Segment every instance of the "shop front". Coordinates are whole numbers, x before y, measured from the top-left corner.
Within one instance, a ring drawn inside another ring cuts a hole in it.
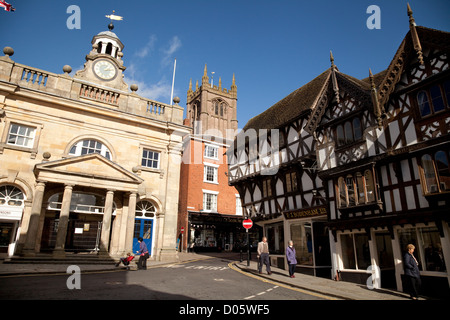
[[[24,209],[25,195],[18,187],[11,185],[0,186],[0,254],[5,254],[9,256],[14,255],[17,240],[17,236]]]
[[[229,215],[215,213],[189,212],[189,227],[188,240],[190,251],[203,252],[208,251],[212,252],[225,250],[238,252],[242,249],[243,251],[247,250],[247,236],[245,228],[242,226],[243,216]],[[259,227],[255,226],[249,231],[249,237],[251,246],[251,250],[256,250],[256,246],[259,238]]]
[[[264,226],[264,234],[267,238],[271,257],[271,264],[280,268],[287,269],[287,263],[285,257],[285,250],[290,240],[292,240],[296,251],[297,264],[296,271],[305,274],[327,278],[331,277],[331,267],[329,237],[329,232],[326,226],[327,218],[327,210],[325,205],[306,209],[298,209],[285,212],[275,220],[268,222],[257,222]]]

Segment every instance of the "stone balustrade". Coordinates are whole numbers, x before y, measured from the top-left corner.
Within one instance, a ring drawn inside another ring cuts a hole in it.
[[[17,63],[11,59],[9,55],[5,53],[5,56],[0,56],[0,88],[3,85],[10,87],[16,85],[17,87],[49,93],[64,98],[81,101],[94,105],[111,108],[144,117],[183,125],[183,108],[178,105],[179,99],[172,105],[166,104],[142,97],[136,93],[137,89],[136,85],[131,85],[131,92],[124,91],[97,85],[75,77],[71,77],[67,71],[72,69],[65,65],[63,74],[57,74],[49,72]],[[20,90],[14,89],[15,93]]]

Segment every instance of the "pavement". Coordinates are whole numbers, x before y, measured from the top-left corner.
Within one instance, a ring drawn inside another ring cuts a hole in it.
[[[177,261],[163,261],[147,260],[147,265],[148,269],[176,263],[183,263],[191,261],[213,258],[221,258],[227,260],[229,267],[236,271],[260,280],[327,299],[334,300],[410,300],[409,295],[398,291],[386,289],[370,289],[364,285],[342,281],[336,281],[329,279],[296,273],[294,278],[288,277],[288,271],[272,266],[272,274],[268,275],[264,265],[262,275],[257,270],[257,263],[254,257],[248,264],[246,259],[241,262],[239,254],[229,252],[219,253],[189,253],[179,252]],[[46,274],[54,274],[67,273],[67,268],[71,263],[8,263],[8,259],[0,260],[0,277],[4,277]],[[94,272],[121,271],[126,269],[123,266],[115,267],[114,262],[110,264],[78,264],[81,272]],[[132,263],[131,270],[136,269],[135,259]],[[427,297],[421,297],[420,300],[427,300]]]

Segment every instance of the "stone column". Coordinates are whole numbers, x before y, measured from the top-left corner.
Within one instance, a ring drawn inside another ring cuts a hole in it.
[[[65,185],[60,214],[59,219],[55,248],[53,252],[53,256],[58,257],[65,257],[65,245],[67,233],[68,224],[69,220],[70,208],[72,195],[73,185]]]
[[[174,261],[178,260],[178,253],[176,250],[178,209],[180,174],[181,153],[182,145],[181,143],[172,143],[168,149],[168,154],[165,196],[164,215],[159,217],[159,231],[162,231],[162,238],[158,239],[158,246],[160,246],[158,252],[158,260],[163,261]]]
[[[23,256],[35,256],[36,252],[35,247],[36,249],[36,238],[37,238],[39,222],[41,211],[44,194],[45,188],[45,183],[41,181],[38,181],[34,194],[28,228],[26,239],[23,250]]]
[[[114,193],[112,190],[108,190],[106,195],[102,226],[100,246],[100,250],[99,254],[104,255],[108,255],[111,227],[112,220],[113,202]]]
[[[125,251],[126,249],[127,252],[136,253],[132,251],[133,249],[134,225],[135,227],[135,217],[137,198],[137,194],[133,192],[131,192],[129,196],[128,207],[128,212],[126,228]]]

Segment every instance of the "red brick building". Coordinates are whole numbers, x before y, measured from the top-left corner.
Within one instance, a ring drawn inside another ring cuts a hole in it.
[[[228,186],[226,150],[237,129],[236,107],[237,97],[237,89],[234,76],[230,90],[222,87],[221,78],[216,86],[207,74],[207,67],[205,67],[200,88],[198,83],[193,91],[191,81],[187,95],[187,103],[185,125],[193,127],[193,133],[184,137],[183,160],[181,167],[178,230],[180,237],[183,241],[182,250],[194,247],[196,251],[224,250],[232,250],[234,245],[245,239],[245,231],[242,227],[243,216],[239,194],[234,187]],[[182,226],[184,230],[183,237],[181,235]]]

